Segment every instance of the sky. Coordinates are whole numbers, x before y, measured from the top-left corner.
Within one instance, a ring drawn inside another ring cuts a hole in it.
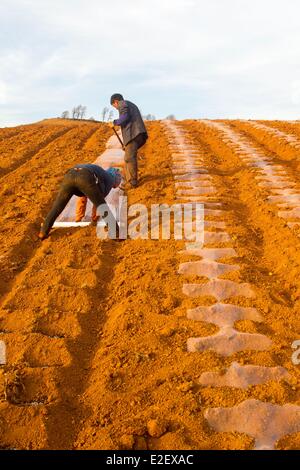
[[[177,119],[198,118],[300,119],[300,0],[57,0],[0,0],[0,127],[33,122],[46,118],[55,117],[79,104],[87,106],[87,116],[99,119],[104,106],[109,106],[111,93],[122,93],[125,98],[136,103],[144,114],[151,113],[159,119],[173,113]]]

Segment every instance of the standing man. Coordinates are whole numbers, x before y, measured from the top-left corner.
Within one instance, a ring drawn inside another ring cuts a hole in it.
[[[111,105],[119,111],[119,119],[114,120],[110,125],[111,127],[120,126],[122,133],[123,141],[125,148],[125,155],[124,159],[125,163],[125,186],[119,187],[124,190],[127,186],[136,187],[138,184],[138,176],[137,153],[138,149],[142,147],[146,142],[148,135],[140,112],[137,106],[133,103],[127,100],[125,100],[121,94],[113,94],[111,97]]]

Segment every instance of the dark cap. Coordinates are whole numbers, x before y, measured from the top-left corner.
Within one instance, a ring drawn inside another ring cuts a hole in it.
[[[124,99],[122,95],[118,93],[114,94],[111,97],[110,102],[112,105],[114,101],[123,101]]]

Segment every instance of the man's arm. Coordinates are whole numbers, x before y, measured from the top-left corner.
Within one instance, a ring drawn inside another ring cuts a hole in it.
[[[117,119],[113,121],[114,125],[119,126],[124,126],[129,122],[131,118],[129,108],[127,103],[125,102],[127,101],[121,101],[119,105],[119,119]]]

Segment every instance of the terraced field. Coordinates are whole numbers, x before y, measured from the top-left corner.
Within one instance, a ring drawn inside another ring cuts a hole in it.
[[[36,234],[65,170],[77,162],[93,162],[103,151],[111,132],[105,124],[50,120],[28,126],[0,130],[1,227],[0,338],[6,345],[7,362],[0,367],[0,447],[19,449],[300,449],[300,366],[292,362],[292,343],[300,338],[299,304],[300,300],[300,178],[300,122],[206,120],[148,122],[149,139],[139,158],[140,186],[128,192],[129,203],[153,204],[196,201],[204,203],[205,217],[204,247],[196,249],[183,241],[129,240],[119,243],[112,240],[99,240],[93,227],[54,230],[50,238],[42,243],[37,240]]]

